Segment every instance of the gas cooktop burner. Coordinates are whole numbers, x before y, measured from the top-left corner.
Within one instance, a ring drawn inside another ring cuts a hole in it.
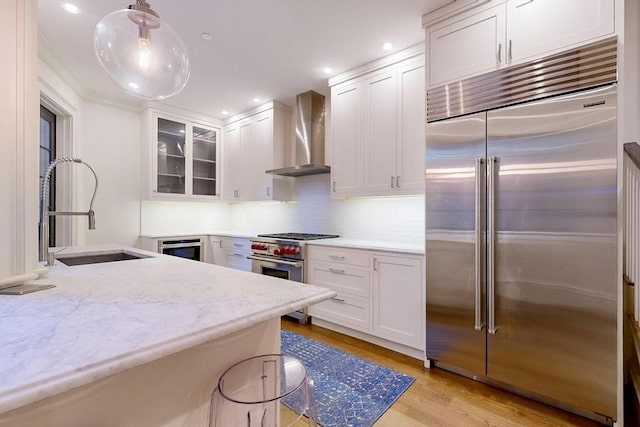
[[[324,239],[331,238],[335,238],[339,237],[338,235],[324,234],[300,233],[276,233],[272,234],[261,234],[257,237],[274,238],[279,239],[298,240],[302,241],[309,240]]]

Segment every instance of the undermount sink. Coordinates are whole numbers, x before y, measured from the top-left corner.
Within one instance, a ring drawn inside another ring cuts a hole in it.
[[[73,256],[73,255],[56,258],[63,264],[69,266],[73,266],[89,264],[103,263],[121,261],[139,259],[148,258],[150,256],[134,254],[122,251],[117,252],[94,254],[85,254]]]

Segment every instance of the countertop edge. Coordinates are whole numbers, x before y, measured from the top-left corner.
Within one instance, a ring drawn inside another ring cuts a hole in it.
[[[116,358],[85,368],[77,370],[72,374],[56,378],[46,382],[30,383],[9,391],[4,396],[0,395],[0,414],[53,396],[136,367],[207,342],[242,330],[282,315],[325,300],[338,295],[333,291],[328,290],[311,297],[302,298],[295,302],[260,312],[247,318],[215,327],[211,330],[202,330],[171,341],[163,343]]]
[[[312,240],[305,243],[310,246],[340,247],[345,248],[365,250],[408,254],[415,255],[424,255],[425,253],[423,248],[419,248],[415,245],[405,245],[401,242],[372,241],[352,239],[335,238],[337,239],[330,239]]]

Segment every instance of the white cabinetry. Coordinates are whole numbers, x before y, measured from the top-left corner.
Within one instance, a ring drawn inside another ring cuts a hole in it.
[[[506,2],[493,1],[445,20],[440,20],[431,25],[429,15],[422,18],[425,24],[428,61],[427,80],[430,87],[491,71],[504,66],[513,65],[593,41],[599,38],[614,34],[615,28],[614,12],[615,0],[507,0]]]
[[[345,81],[343,76],[337,76],[330,81],[332,93],[331,100],[332,194],[337,197],[412,194],[422,193],[424,176],[423,160],[425,99],[424,94],[424,61],[422,50],[413,49],[407,54],[408,58],[380,67],[374,71],[357,74]]]
[[[309,312],[314,323],[348,334],[421,358],[424,347],[425,300],[424,289],[424,264],[422,256],[395,253],[308,245],[308,283],[328,288],[336,291],[338,296],[310,307]]]
[[[373,258],[373,317],[372,329],[375,335],[412,347],[423,349],[425,340],[423,335],[425,318],[425,305],[423,301],[424,289],[422,257],[399,256],[379,253],[374,253]]]
[[[506,24],[505,20],[506,8],[504,4],[451,22],[448,21],[432,28],[427,28],[426,38],[428,45],[428,68],[429,84],[433,86],[448,81],[454,81],[475,74],[491,71],[499,67],[504,57],[504,43]]]
[[[145,130],[146,134],[143,155],[143,178],[146,185],[146,199],[218,199],[220,167],[219,160],[220,146],[219,142],[220,128],[213,124],[200,120],[187,118],[150,109],[145,112]]]
[[[218,265],[246,271],[251,271],[251,261],[247,258],[251,253],[250,241],[248,238],[221,236],[210,236],[210,245],[212,249],[213,255],[212,263]]]
[[[331,141],[332,155],[331,173],[333,194],[340,196],[357,194],[362,191],[363,175],[363,165],[361,152],[362,140],[362,122],[363,118],[362,109],[363,85],[362,79],[354,82],[347,82],[331,88],[331,127],[332,137]]]
[[[266,174],[266,170],[279,168],[284,166],[292,130],[291,125],[291,109],[287,106],[274,102],[270,102],[244,114],[232,118],[225,122],[223,150],[224,155],[223,180],[223,199],[238,201],[289,200],[291,181],[285,177]]]
[[[309,307],[309,315],[365,332],[369,332],[371,328],[371,315],[370,302],[371,290],[370,257],[368,253],[354,250],[338,248],[310,247],[308,252],[310,260],[308,264],[307,281],[312,284],[328,288],[337,292],[337,296],[331,299]]]

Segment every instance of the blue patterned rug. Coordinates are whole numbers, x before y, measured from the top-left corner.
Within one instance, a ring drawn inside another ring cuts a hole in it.
[[[281,330],[281,341],[282,353],[298,358],[303,362],[307,369],[309,376],[313,379],[318,423],[325,427],[367,427],[373,424],[413,382],[414,378],[374,363],[365,360],[332,347],[286,330]]]

